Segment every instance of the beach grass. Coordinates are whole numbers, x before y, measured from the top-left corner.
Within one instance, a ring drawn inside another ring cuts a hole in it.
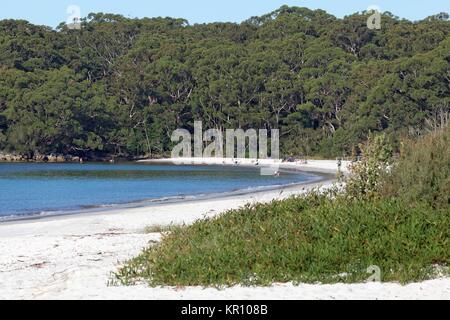
[[[394,166],[393,170],[384,177],[380,192],[381,196],[401,198],[408,202],[414,202],[418,200],[424,201],[430,204],[431,206],[444,208],[449,206],[450,200],[450,127],[448,126],[439,131],[431,133],[416,141],[405,140],[402,146],[402,151]]]
[[[172,225],[150,225],[152,226],[147,226],[143,231],[144,234],[161,233],[171,232],[172,231],[176,229],[176,226]]]

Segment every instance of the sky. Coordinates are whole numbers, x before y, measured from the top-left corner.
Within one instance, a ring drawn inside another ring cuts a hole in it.
[[[36,24],[56,27],[59,23],[68,21],[71,15],[67,12],[69,6],[74,5],[79,6],[81,18],[92,12],[118,13],[131,18],[167,16],[187,19],[190,23],[227,22],[240,22],[252,16],[258,16],[272,11],[284,5],[307,7],[311,9],[322,9],[338,17],[365,10],[372,6],[377,6],[383,11],[389,11],[402,18],[413,20],[419,20],[431,15],[443,12],[450,12],[450,0],[317,0],[173,0],[38,0],[34,1],[26,0],[0,0],[0,19],[24,19]]]

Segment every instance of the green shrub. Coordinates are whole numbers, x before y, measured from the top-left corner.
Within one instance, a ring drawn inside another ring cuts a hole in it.
[[[368,199],[380,196],[379,195],[379,190],[382,183],[382,179],[385,175],[392,162],[393,147],[388,142],[385,134],[374,136],[370,136],[367,142],[361,145],[360,148],[363,155],[362,160],[352,165],[350,169],[350,176],[345,179],[346,186],[345,188],[345,192],[348,197],[352,199]]]
[[[404,199],[409,202],[424,201],[435,207],[443,208],[448,207],[450,200],[450,128],[447,127],[437,132],[429,134],[417,141],[408,141],[403,143],[400,157],[390,173],[386,175],[381,187],[381,195],[387,197],[399,197]]]
[[[188,286],[193,285],[216,286],[240,284],[251,285],[268,285],[275,282],[331,283],[338,282],[358,282],[366,280],[369,276],[366,271],[369,266],[376,265],[381,268],[383,281],[394,281],[407,282],[426,279],[434,275],[432,268],[433,264],[450,265],[450,222],[448,210],[436,210],[425,204],[410,205],[398,200],[350,200],[343,198],[331,200],[327,196],[312,195],[253,206],[228,212],[218,218],[199,221],[192,226],[177,228],[159,244],[146,250],[138,257],[128,262],[114,277],[121,284],[132,284],[138,281],[145,281],[151,285],[172,285]]]

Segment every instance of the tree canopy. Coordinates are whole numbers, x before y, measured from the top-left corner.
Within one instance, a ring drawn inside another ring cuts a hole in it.
[[[320,155],[325,157],[350,155],[357,145],[373,131],[383,131],[393,141],[450,112],[450,22],[447,14],[441,13],[416,22],[400,19],[387,12],[382,15],[382,30],[367,29],[368,13],[359,13],[339,19],[321,10],[284,6],[262,17],[253,17],[239,24],[231,23],[189,24],[186,20],[169,18],[131,19],[118,15],[95,13],[83,19],[81,30],[72,30],[62,23],[56,30],[19,20],[0,20],[0,150],[29,154],[37,153],[67,153],[81,155],[115,155],[128,156],[161,155],[171,149],[170,135],[176,128],[192,128],[194,121],[202,120],[205,128],[224,129],[231,128],[280,129],[282,152],[286,155]]]

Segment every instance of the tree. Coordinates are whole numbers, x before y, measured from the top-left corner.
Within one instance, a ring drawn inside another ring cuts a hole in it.
[[[381,30],[367,29],[368,12],[355,14],[339,19],[321,10],[284,6],[261,17],[253,17],[242,23],[215,23],[190,25],[185,19],[161,18],[130,19],[116,14],[94,13],[82,20],[82,30],[71,30],[63,24],[56,30],[19,20],[0,20],[0,149],[19,153],[50,152],[71,153],[95,157],[111,155],[128,157],[161,156],[172,150],[171,133],[178,128],[193,129],[194,121],[202,120],[205,129],[281,129],[281,148],[286,155],[320,155],[326,157],[349,155],[373,132],[383,133],[395,143],[401,135],[416,135],[427,128],[440,128],[450,112],[450,22],[447,15],[441,14],[413,22],[383,12]]]

